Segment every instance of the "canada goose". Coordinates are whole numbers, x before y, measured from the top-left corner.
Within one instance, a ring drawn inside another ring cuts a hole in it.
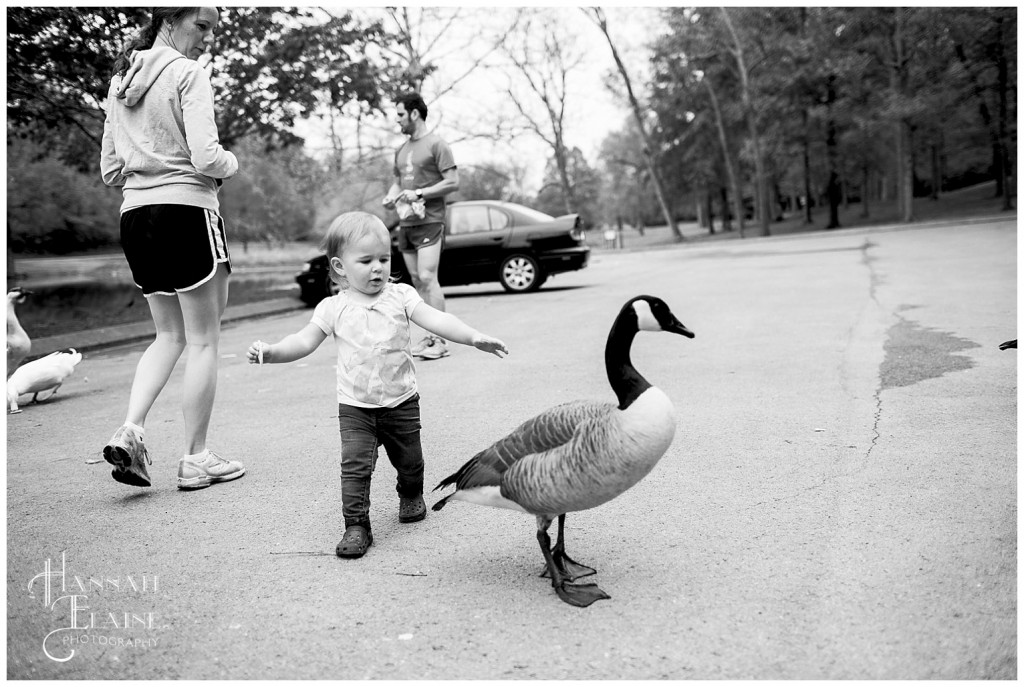
[[[57,351],[46,356],[26,363],[17,369],[7,381],[7,399],[11,415],[21,412],[16,401],[21,395],[33,394],[32,402],[38,402],[38,394],[51,390],[53,396],[66,378],[72,374],[76,365],[82,360],[82,354],[77,352],[73,348],[66,351]]]
[[[16,314],[16,305],[24,302],[27,295],[32,293],[20,287],[15,287],[7,292],[7,377],[9,378],[22,361],[29,353],[31,349],[31,342],[29,336],[21,325]]]
[[[608,596],[594,584],[571,584],[573,580],[597,572],[567,557],[564,546],[565,513],[596,507],[625,492],[650,472],[672,441],[676,423],[673,405],[663,392],[650,384],[633,366],[630,359],[631,344],[638,331],[665,331],[693,338],[694,334],[678,320],[663,300],[650,296],[639,296],[626,302],[611,328],[604,353],[608,378],[619,404],[577,400],[554,407],[521,424],[518,428],[469,460],[457,472],[442,480],[435,490],[454,484],[457,490],[432,506],[439,511],[451,499],[521,511],[537,517],[537,535],[547,567],[543,576],[550,576],[556,593],[565,602],[582,608]],[[558,519],[558,540],[553,550],[547,531],[556,515]]]
[[[1011,340],[1003,342],[999,346],[999,350],[1006,350],[1011,348],[1016,349],[1017,347],[1017,340]]]

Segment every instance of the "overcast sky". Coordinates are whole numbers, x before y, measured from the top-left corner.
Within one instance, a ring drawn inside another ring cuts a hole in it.
[[[488,56],[489,69],[479,69],[448,92],[435,96],[468,68],[476,58],[486,52],[494,37],[509,25],[515,10],[510,7],[461,7],[459,17],[427,55],[435,59],[439,72],[424,83],[424,98],[432,104],[428,121],[440,135],[451,142],[456,161],[465,166],[512,160],[527,167],[525,192],[535,194],[541,183],[544,168],[552,149],[532,134],[492,143],[481,139],[465,140],[462,131],[475,128],[488,130],[487,121],[512,114],[514,109],[506,90],[511,86],[531,105],[538,120],[544,119],[540,101],[526,100],[529,94],[514,68],[502,68],[500,52]],[[566,144],[580,147],[591,166],[598,165],[597,155],[605,135],[621,127],[630,112],[604,85],[608,73],[619,79],[610,50],[602,33],[576,6],[544,8],[568,46],[584,59],[569,72],[566,126]],[[605,8],[613,38],[629,69],[636,89],[641,90],[647,74],[647,52],[645,48],[657,31],[657,10],[650,8]],[[312,153],[328,145],[326,124],[311,120],[299,127]],[[455,8],[433,8],[440,14],[423,28],[423,45],[431,39],[431,29],[436,30]],[[392,145],[400,145],[402,138],[392,120],[377,135]],[[382,8],[362,8],[357,11],[369,16],[386,16]],[[384,25],[394,28],[389,18]],[[350,129],[341,136],[353,136]]]

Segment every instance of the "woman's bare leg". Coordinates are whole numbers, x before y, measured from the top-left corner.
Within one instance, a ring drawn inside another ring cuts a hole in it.
[[[228,289],[228,270],[222,263],[213,278],[204,284],[192,290],[178,293],[184,324],[187,352],[184,384],[183,411],[186,435],[185,455],[196,454],[205,450],[207,436],[217,385],[218,351],[222,316],[227,303]]]
[[[138,362],[130,394],[126,421],[143,427],[147,416],[155,401],[165,386],[186,345],[185,328],[182,312],[177,297],[173,296],[153,295],[146,299],[151,311],[156,330],[156,339],[147,349]]]

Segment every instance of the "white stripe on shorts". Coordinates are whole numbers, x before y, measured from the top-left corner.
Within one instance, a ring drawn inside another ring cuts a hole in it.
[[[206,220],[211,249],[215,263],[220,263],[229,260],[224,229],[223,219],[215,212],[209,209],[205,209]]]

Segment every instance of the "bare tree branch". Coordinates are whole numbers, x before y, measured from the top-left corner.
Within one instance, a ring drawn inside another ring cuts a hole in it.
[[[664,217],[677,241],[683,241],[684,238],[677,224],[673,213],[667,202],[664,186],[659,173],[651,141],[640,105],[632,87],[632,83],[625,66],[610,35],[606,17],[602,8],[593,6],[592,8],[581,8],[582,12],[596,24],[604,36],[610,48],[613,58],[626,89],[628,99],[640,134],[643,147],[641,152],[646,162],[656,195]]]

